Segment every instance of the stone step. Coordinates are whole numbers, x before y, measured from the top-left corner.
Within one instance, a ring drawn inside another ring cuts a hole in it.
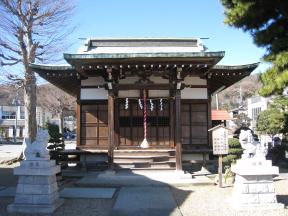
[[[164,150],[161,149],[157,150],[114,150],[114,157],[123,156],[174,156],[176,155],[175,150]]]
[[[153,168],[151,169],[158,168],[174,168],[175,166],[175,162],[161,162],[143,163],[140,162],[136,163],[117,163],[115,164],[116,168],[132,169],[137,168]]]
[[[136,163],[141,162],[145,163],[157,162],[176,162],[176,158],[173,156],[118,156],[114,157],[114,163]]]
[[[114,160],[115,166],[119,169],[169,169],[175,169],[176,164],[175,151],[174,149],[122,149],[120,150],[115,150],[114,153]]]
[[[93,173],[93,172],[88,173],[86,176],[75,183],[75,186],[82,187],[120,187],[127,186],[131,187],[138,186],[157,186],[174,185],[180,186],[203,185],[214,185],[214,181],[205,176],[197,176],[192,179],[192,175],[179,171],[174,171],[176,170],[171,168],[167,169],[155,168],[154,169],[148,168],[135,168],[133,169],[121,169],[114,172]]]

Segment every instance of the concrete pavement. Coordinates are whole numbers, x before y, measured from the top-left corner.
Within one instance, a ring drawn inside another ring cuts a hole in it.
[[[22,151],[22,144],[16,143],[18,144],[0,144],[0,164],[15,159],[19,157]]]
[[[197,185],[214,185],[214,181],[205,176],[198,176],[193,179],[191,174],[186,174],[175,171],[164,170],[152,171],[138,171],[122,170],[115,173],[104,172],[100,173],[95,173],[91,172],[86,175],[76,183],[78,186],[89,187],[111,187],[142,186],[179,186],[192,185],[190,184]]]
[[[0,164],[2,164],[15,159],[19,157],[22,151],[22,143],[14,143],[16,144],[10,143],[3,143],[1,144],[0,145]],[[65,149],[75,149],[76,147],[76,142],[74,141],[65,141]]]
[[[166,216],[182,216],[174,199],[169,188],[167,187],[151,187],[123,187],[120,191],[115,204],[112,209],[111,216],[135,216],[133,215],[142,216],[161,216],[159,215]]]

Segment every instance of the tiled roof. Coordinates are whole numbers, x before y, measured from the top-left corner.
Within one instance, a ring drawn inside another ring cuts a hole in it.
[[[229,120],[233,119],[229,116],[229,113],[225,110],[212,110],[211,115],[211,119],[214,120]]]

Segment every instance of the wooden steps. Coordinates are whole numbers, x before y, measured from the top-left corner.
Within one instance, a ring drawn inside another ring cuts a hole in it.
[[[162,170],[162,169],[166,170],[175,169],[176,165],[176,161],[175,150],[167,149],[146,149],[140,150],[115,150],[114,153],[114,162],[116,169],[149,169],[153,170],[156,169]]]

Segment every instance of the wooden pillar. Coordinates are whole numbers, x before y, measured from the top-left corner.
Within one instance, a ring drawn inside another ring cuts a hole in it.
[[[77,136],[76,142],[77,146],[80,146],[81,144],[81,105],[80,100],[77,100],[76,111],[76,126],[77,124],[76,133],[76,138]]]
[[[109,91],[108,100],[108,159],[109,167],[113,169],[113,162],[114,144],[115,137],[114,128],[114,97],[113,93]]]
[[[211,85],[209,81],[208,80],[207,86],[208,96],[207,109],[207,113],[208,127],[208,131],[211,127],[212,129],[212,121],[211,106],[211,100],[212,102],[211,96],[210,85]],[[209,133],[207,130],[208,135],[207,133],[208,139],[208,144],[211,148],[212,146],[212,133]]]
[[[169,102],[170,104],[170,114],[169,112],[170,118],[170,146],[171,148],[175,148],[176,147],[175,140],[175,130],[174,127],[175,129],[174,125],[175,127],[174,121],[175,123],[174,118],[174,113],[175,115],[174,111],[175,109],[174,104],[174,100],[172,99],[171,98]]]
[[[182,170],[182,148],[181,135],[182,137],[181,130],[181,90],[176,90],[175,99],[175,134],[176,152],[176,170]]]
[[[120,132],[119,123],[120,125],[119,120],[119,100],[116,100],[116,98],[114,98],[114,110],[115,108],[114,115],[114,149],[118,149],[120,144]]]

